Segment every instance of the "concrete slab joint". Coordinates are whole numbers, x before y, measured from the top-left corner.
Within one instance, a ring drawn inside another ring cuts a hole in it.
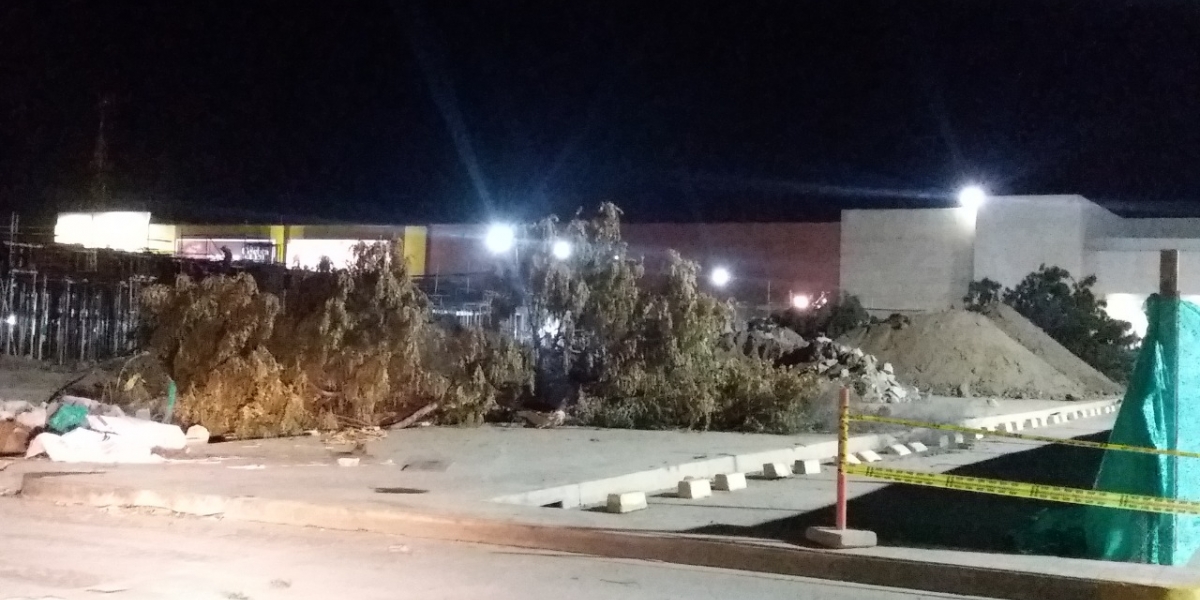
[[[629,492],[621,494],[610,494],[607,499],[606,508],[607,513],[622,514],[646,509],[648,505],[646,496],[644,492]]]
[[[712,496],[710,482],[706,479],[686,479],[679,482],[678,487],[678,497],[685,499],[700,499]]]

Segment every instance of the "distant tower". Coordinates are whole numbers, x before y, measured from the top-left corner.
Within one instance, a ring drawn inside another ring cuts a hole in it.
[[[109,109],[113,102],[111,95],[101,96],[98,106],[99,120],[97,136],[94,149],[92,163],[93,178],[89,202],[89,209],[94,210],[99,210],[109,207],[111,198],[110,191],[108,153],[106,138],[106,124]]]

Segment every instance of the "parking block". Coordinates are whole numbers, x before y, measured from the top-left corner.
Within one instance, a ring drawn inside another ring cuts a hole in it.
[[[629,492],[621,494],[609,494],[607,500],[606,507],[606,511],[610,513],[623,514],[639,510],[647,509],[648,503],[644,492]]]
[[[678,487],[678,497],[686,499],[699,499],[711,496],[712,492],[710,484],[707,479],[686,479],[679,482]]]
[[[763,472],[765,477],[771,479],[779,479],[791,477],[792,473],[791,468],[785,463],[767,463],[763,465]]]
[[[796,460],[793,466],[793,473],[800,475],[808,475],[819,474],[821,471],[820,462],[814,458],[809,460]]]
[[[744,473],[730,473],[726,474],[719,474],[715,476],[715,489],[721,491],[734,491],[746,489],[747,485],[746,479]]]

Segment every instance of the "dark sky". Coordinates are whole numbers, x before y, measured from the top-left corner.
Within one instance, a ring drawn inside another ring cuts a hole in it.
[[[1080,193],[1125,213],[1200,214],[1200,7],[1194,2],[868,1],[641,1],[403,0],[138,2],[5,0],[0,5],[0,208],[38,215],[87,201],[100,98],[112,98],[107,134],[111,186],[117,203],[191,220],[481,221],[497,216],[531,217],[614,199],[635,220],[814,220],[835,217],[838,207],[944,205],[961,182],[980,180],[996,193]]]

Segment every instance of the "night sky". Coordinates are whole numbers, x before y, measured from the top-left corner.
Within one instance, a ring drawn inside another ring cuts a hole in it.
[[[137,2],[5,0],[0,4],[0,209],[20,211],[30,219],[90,203],[100,100],[110,99],[106,137],[112,207],[146,208],[163,217],[200,221],[460,222],[569,213],[611,199],[638,221],[740,220],[830,220],[845,206],[949,206],[955,187],[978,180],[995,193],[1080,193],[1124,214],[1200,215],[1200,7],[1193,2],[868,1],[637,1],[403,0]]]

